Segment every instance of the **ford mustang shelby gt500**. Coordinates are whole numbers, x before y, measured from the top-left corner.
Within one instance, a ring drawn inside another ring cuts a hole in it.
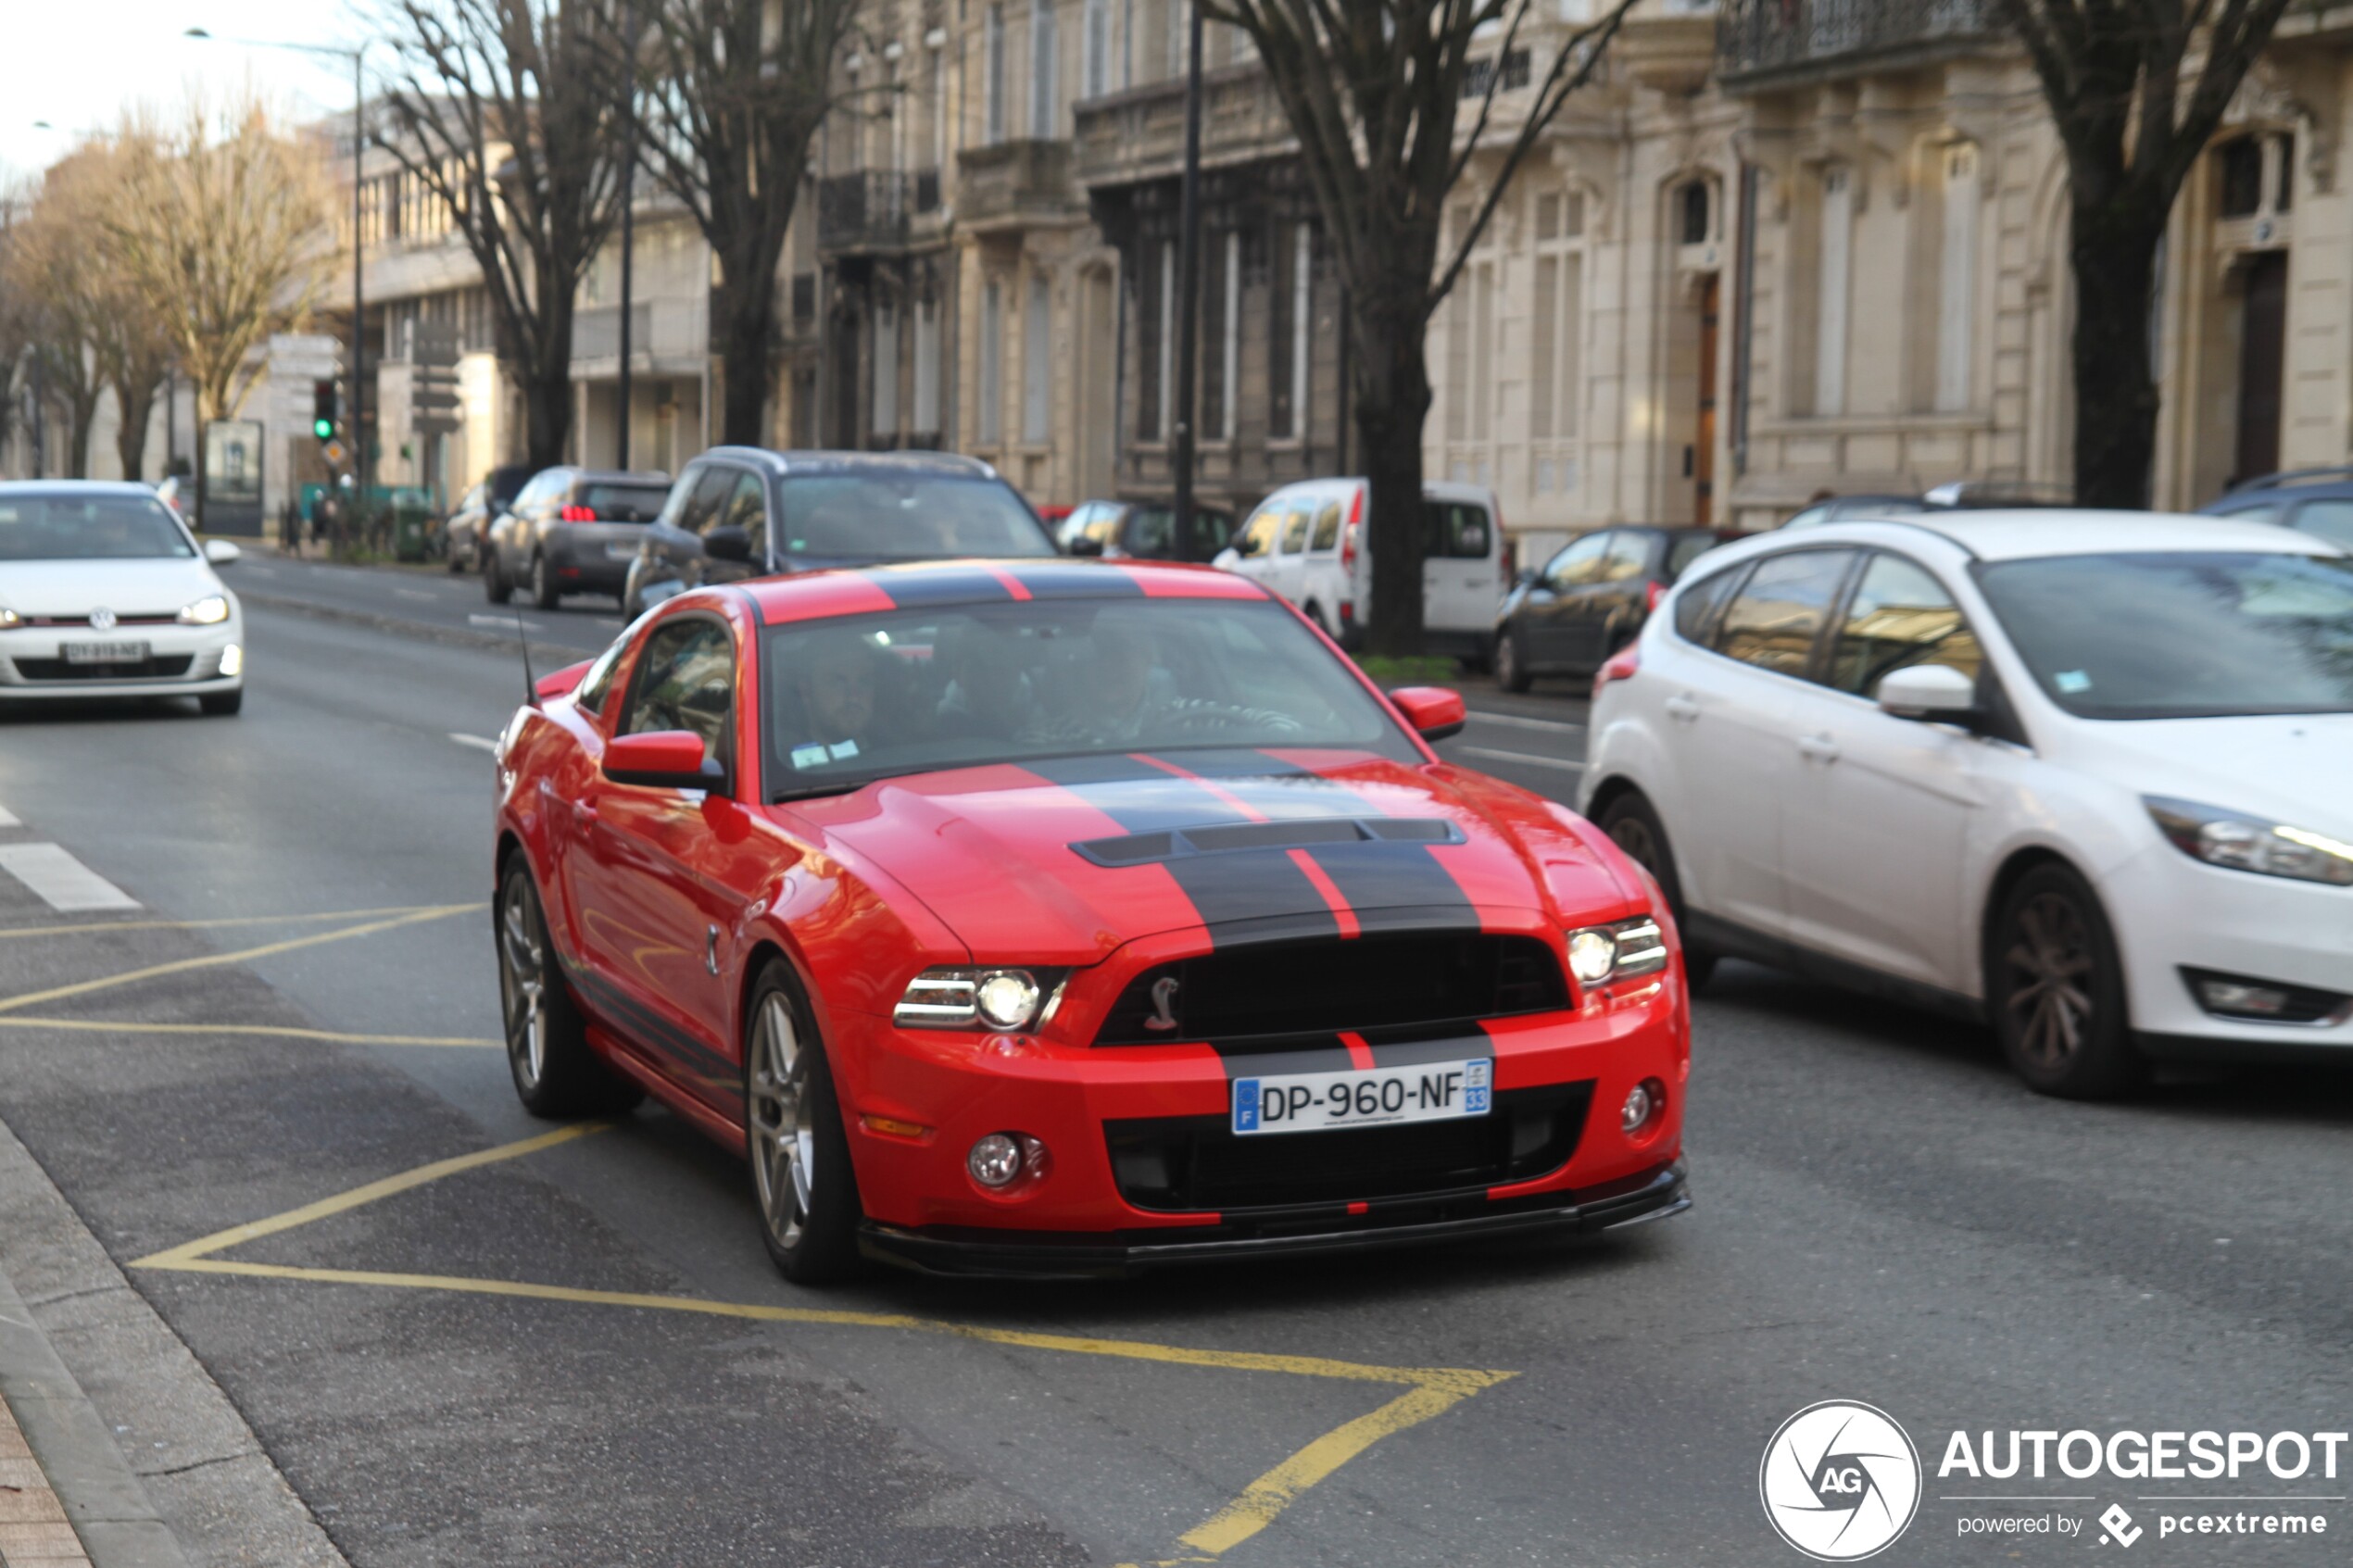
[[[1461,727],[1462,699],[1440,689],[1379,692],[1296,611],[1247,580],[1197,568],[1043,561],[883,567],[696,590],[661,605],[595,661],[547,678],[498,746],[496,933],[511,1071],[525,1107],[546,1117],[597,1113],[653,1096],[748,1160],[765,1243],[796,1281],[838,1275],[862,1254],[941,1272],[1091,1274],[1172,1262],[1543,1229],[1594,1230],[1685,1208],[1680,1142],[1689,1057],[1688,1004],[1676,938],[1655,885],[1602,834],[1560,806],[1438,759],[1426,743]]]

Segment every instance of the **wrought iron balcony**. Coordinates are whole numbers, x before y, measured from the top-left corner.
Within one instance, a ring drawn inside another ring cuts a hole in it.
[[[867,170],[823,178],[818,186],[818,244],[821,249],[835,252],[894,250],[907,246],[912,220],[938,209],[939,183],[937,170],[904,173]]]
[[[1999,31],[1992,0],[1725,0],[1718,22],[1717,51],[1719,82],[1730,88],[1765,84],[1774,80],[1830,75],[1881,64],[1909,64],[1987,42]]]
[[[1071,144],[1065,140],[1014,139],[995,144],[960,149],[956,218],[962,226],[979,229],[1011,227],[1033,220],[1052,220],[1083,209],[1080,197],[1072,179]]]

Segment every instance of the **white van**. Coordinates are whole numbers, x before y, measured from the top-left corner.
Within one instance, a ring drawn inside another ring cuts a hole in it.
[[[1297,605],[1345,647],[1357,647],[1371,589],[1366,481],[1359,477],[1298,482],[1274,492],[1254,510],[1214,564],[1256,580]],[[1427,482],[1424,537],[1424,608],[1426,645],[1432,653],[1453,655],[1480,667],[1491,657],[1497,608],[1511,581],[1496,498],[1486,487],[1444,482]]]

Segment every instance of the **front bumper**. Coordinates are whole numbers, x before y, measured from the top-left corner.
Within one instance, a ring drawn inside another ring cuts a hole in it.
[[[1538,1236],[1591,1235],[1680,1214],[1692,1207],[1684,1165],[1680,1160],[1587,1192],[1564,1192],[1491,1203],[1481,1196],[1433,1200],[1403,1200],[1341,1222],[1259,1219],[1182,1232],[1088,1234],[903,1229],[869,1223],[860,1230],[860,1250],[871,1259],[924,1273],[945,1275],[1070,1278],[1124,1277],[1163,1267],[1339,1254],[1387,1248]]]
[[[245,636],[241,615],[235,615],[216,626],[192,627],[175,624],[135,624],[101,633],[80,628],[23,628],[0,633],[0,699],[78,700],[201,695],[238,690],[244,680]],[[62,645],[69,641],[136,641],[148,645],[150,659],[141,665],[66,665]],[[238,650],[233,673],[221,673],[232,646]]]

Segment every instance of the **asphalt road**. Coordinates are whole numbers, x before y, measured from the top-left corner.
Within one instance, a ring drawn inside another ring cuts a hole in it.
[[[547,1133],[517,1108],[499,1051],[487,913],[488,756],[521,682],[510,654],[474,645],[479,582],[258,561],[240,566],[252,647],[245,714],[215,721],[161,707],[0,716],[1,843],[53,842],[138,901],[140,911],[58,913],[0,874],[0,1115],[236,1404],[315,1516],[354,1563],[927,1564],[1795,1564],[1757,1503],[1758,1458],[1781,1421],[1817,1399],[1867,1399],[1903,1421],[1931,1467],[1919,1516],[1887,1562],[2057,1562],[2097,1548],[2095,1536],[1961,1538],[1962,1494],[2013,1491],[2079,1517],[2165,1487],[2109,1482],[1940,1483],[1933,1467],[1953,1429],[2345,1429],[2353,1338],[2353,1084],[2314,1072],[2174,1083],[2126,1106],[2062,1105],[2024,1092],[1980,1033],[1733,963],[1700,999],[1689,1139],[1696,1210],[1599,1244],[1443,1250],[1081,1286],[957,1284],[884,1274],[821,1294],[786,1286],[764,1259],[740,1171],[663,1113],[406,1184],[393,1177]],[[1567,798],[1584,744],[1573,685],[1554,682],[1520,699],[1482,693],[1455,758]],[[2131,1561],[2303,1564],[2343,1560],[2335,1540],[2161,1541],[2152,1529]],[[617,629],[609,605],[526,614],[548,646],[590,651]],[[2353,1529],[2347,1483],[2255,1478],[2229,1492],[2328,1494],[2337,1532]],[[326,601],[339,620],[261,605],[260,596]]]

